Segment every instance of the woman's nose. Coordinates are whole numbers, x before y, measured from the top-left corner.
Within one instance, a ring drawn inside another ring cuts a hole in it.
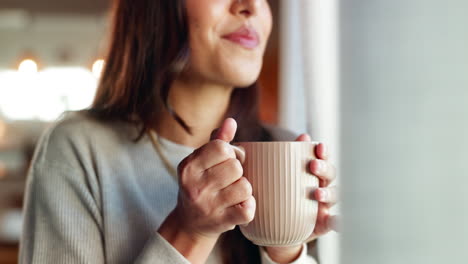
[[[231,12],[235,15],[240,15],[248,17],[256,15],[264,0],[233,0],[233,2]]]

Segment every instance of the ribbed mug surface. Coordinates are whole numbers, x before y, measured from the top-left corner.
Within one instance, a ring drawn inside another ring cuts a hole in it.
[[[244,176],[252,183],[254,197],[257,205],[254,220],[247,225],[240,228],[245,237],[257,245],[266,246],[287,246],[301,244],[311,235],[314,229],[317,215],[318,202],[310,199],[310,191],[318,187],[318,178],[310,173],[307,167],[309,162],[315,158],[314,151],[315,142],[241,142],[236,144],[244,148],[246,153],[246,158],[244,164]]]

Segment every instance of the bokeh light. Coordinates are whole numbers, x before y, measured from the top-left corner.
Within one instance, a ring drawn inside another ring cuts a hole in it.
[[[100,78],[102,72],[104,67],[105,61],[102,59],[98,59],[100,60],[95,61],[92,67],[92,72],[95,78]]]
[[[22,73],[15,71],[0,71],[0,111],[8,120],[33,120],[52,121],[59,117],[62,112],[69,110],[78,110],[88,107],[92,102],[96,88],[97,82],[90,70],[82,67],[60,67],[56,68],[46,68],[35,74],[28,74],[27,79]]]
[[[35,61],[30,59],[26,59],[21,62],[18,68],[18,72],[28,74],[33,74],[38,72],[38,65]]]

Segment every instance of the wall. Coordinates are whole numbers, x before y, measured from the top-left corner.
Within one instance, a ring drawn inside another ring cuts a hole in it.
[[[434,0],[374,0],[370,1],[347,0],[341,1],[342,105],[342,165],[344,226],[342,247],[344,264],[430,263],[465,263],[468,258],[468,196],[466,190],[468,179],[466,160],[468,156],[468,107],[468,31],[466,31],[468,2],[455,0],[438,1]]]

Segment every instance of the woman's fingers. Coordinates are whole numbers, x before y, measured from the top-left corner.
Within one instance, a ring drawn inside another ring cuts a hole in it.
[[[320,143],[315,146],[315,155],[316,155],[318,159],[327,160],[329,157],[328,149],[327,145],[323,143]]]
[[[331,205],[321,204],[323,205],[319,206],[317,218],[316,225],[314,232],[315,234],[319,236],[327,233],[331,230],[333,230],[337,231],[338,229],[338,222],[339,216],[329,214]]]
[[[329,230],[333,230],[337,232],[341,231],[339,229],[340,226],[339,223],[340,217],[337,215],[330,215],[327,219],[327,227]]]
[[[330,187],[318,188],[313,192],[313,199],[318,201],[322,203],[325,203],[331,206],[332,206],[338,202],[338,190],[336,186],[335,186]]]
[[[234,139],[237,129],[237,122],[232,118],[228,118],[223,121],[223,122],[220,128],[216,129],[216,132],[211,135],[212,140],[214,139],[218,139],[222,140],[226,142],[230,142]]]
[[[181,162],[179,170],[184,168],[190,170],[194,174],[200,175],[202,172],[231,158],[236,158],[235,151],[229,143],[234,138],[237,128],[237,124],[235,120],[231,118],[227,118],[219,129],[215,130],[216,132],[212,133],[212,137],[211,141],[196,150],[187,158]],[[189,164],[189,169],[184,167]]]
[[[311,137],[307,134],[301,134],[301,135],[297,137],[295,141],[304,141],[308,142],[311,141]]]
[[[233,206],[226,208],[224,215],[224,221],[235,225],[245,225],[252,221],[254,217],[256,208],[256,202],[254,197],[250,196],[247,200]]]
[[[323,143],[319,143],[313,148],[315,148],[314,151],[317,158],[320,159],[327,160],[329,156],[328,149],[327,145]],[[297,137],[295,141],[303,141],[308,142],[312,141],[311,137],[308,134],[304,133]]]
[[[326,186],[332,181],[336,178],[336,170],[334,166],[328,163],[327,159],[329,158],[328,147],[323,143],[318,143],[314,148],[315,155],[318,159],[312,160],[309,164],[309,168],[312,174],[320,178],[321,182],[320,186]],[[307,134],[302,134],[296,138],[296,141],[311,141],[311,137]]]
[[[326,186],[336,178],[336,171],[335,167],[328,162],[324,160],[318,159],[314,159],[316,160],[312,160],[309,164],[309,168],[312,174],[313,174],[318,177],[321,181],[320,187],[325,186]]]
[[[194,151],[194,152],[191,156],[192,164],[197,172],[202,172],[231,158],[237,158],[234,150],[230,144],[222,140],[217,139],[211,141],[200,148]]]
[[[314,240],[319,237],[326,234],[331,231],[333,230],[334,231],[339,232],[339,223],[340,217],[336,215],[329,215],[328,212],[329,212],[327,207],[323,207],[319,209],[319,213],[317,217],[316,225],[315,226],[314,231],[310,237],[305,241],[307,243]]]
[[[225,188],[238,180],[242,177],[243,173],[243,168],[239,160],[231,158],[217,165],[206,170],[201,179],[201,182],[203,182],[203,185],[213,191],[218,191]]]
[[[329,217],[329,206],[325,204],[320,204],[318,208],[317,218],[316,223],[313,234],[317,237],[327,233],[329,230],[327,222],[327,218]]]
[[[252,196],[252,190],[253,192],[252,186],[249,181],[245,177],[241,177],[241,178],[232,184],[225,188],[219,191],[218,195],[221,203],[225,207],[229,207],[234,206],[247,200]]]

